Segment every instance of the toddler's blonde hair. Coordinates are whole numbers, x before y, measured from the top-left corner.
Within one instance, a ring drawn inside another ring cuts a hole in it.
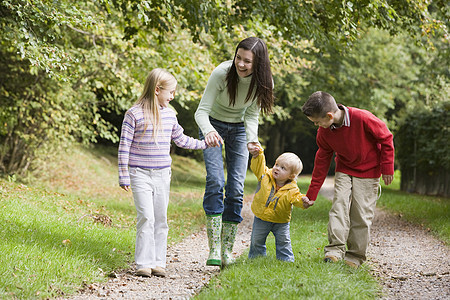
[[[290,170],[292,175],[294,175],[294,176],[293,180],[297,180],[298,175],[302,172],[303,166],[302,162],[299,157],[295,154],[290,152],[286,152],[282,154],[276,159],[277,162],[285,164]]]

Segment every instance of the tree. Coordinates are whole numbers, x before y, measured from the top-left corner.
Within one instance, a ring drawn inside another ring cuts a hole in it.
[[[450,149],[448,141],[450,130],[448,123],[450,119],[450,102],[447,101],[431,109],[424,107],[415,110],[407,115],[400,126],[396,136],[396,144],[399,145],[397,152],[397,158],[400,164],[402,173],[401,182],[401,189],[405,191],[431,195],[441,195],[446,197],[450,197]]]
[[[280,148],[274,149],[272,143],[268,143],[268,160],[275,158],[277,153],[292,151],[298,153],[305,162],[305,172],[312,171],[312,166],[309,162],[313,161],[316,148],[314,139],[316,130],[301,112],[301,106],[312,93],[319,90],[331,93],[339,103],[369,110],[387,123],[391,131],[395,134],[400,124],[407,123],[411,112],[434,109],[449,99],[449,76],[447,67],[448,55],[448,48],[446,40],[437,38],[432,41],[437,51],[429,51],[413,43],[413,39],[404,34],[393,37],[383,30],[368,29],[353,46],[351,51],[343,53],[332,45],[323,48],[311,47],[310,54],[304,54],[307,60],[313,62],[310,69],[300,73],[291,73],[276,80],[278,103],[284,110],[284,114],[273,116],[272,124],[266,123],[261,130],[267,141],[279,141],[275,144]],[[400,141],[396,148],[402,147]]]
[[[299,72],[309,63],[304,54],[305,48],[297,45],[314,38],[317,45],[336,44],[347,46],[358,37],[361,20],[366,19],[370,26],[379,26],[394,31],[405,27],[412,32],[423,30],[428,35],[446,29],[443,23],[430,17],[429,8],[442,10],[445,5],[444,1],[435,1],[428,7],[421,2],[379,1],[338,2],[320,1],[299,3],[295,1],[203,1],[169,0],[141,1],[135,0],[93,1],[3,0],[0,4],[0,21],[2,32],[0,51],[2,62],[0,89],[1,110],[0,151],[0,171],[8,173],[26,170],[40,149],[56,143],[74,140],[88,143],[104,139],[117,141],[118,126],[110,122],[109,115],[120,114],[133,102],[148,71],[155,66],[164,67],[176,75],[182,88],[180,92],[180,109],[191,109],[196,106],[189,101],[198,101],[209,74],[218,61],[231,58],[236,43],[244,33],[261,36],[272,43],[274,72],[281,82],[285,81],[283,69]],[[293,105],[278,108],[274,120],[287,117]],[[279,90],[280,95],[289,95]]]

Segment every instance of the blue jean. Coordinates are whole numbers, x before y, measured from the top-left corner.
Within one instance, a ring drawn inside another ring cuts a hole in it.
[[[248,152],[246,135],[244,123],[227,123],[216,120],[210,117],[210,122],[224,141],[225,149],[225,161],[227,173],[227,180],[225,186],[224,163],[222,152],[222,146],[209,148],[203,150],[204,159],[207,174],[206,179],[205,193],[203,200],[203,205],[206,215],[211,215],[222,214],[223,221],[235,222],[239,223],[242,221],[241,212],[243,204],[244,185],[247,169],[249,152]],[[200,140],[205,138],[200,130]]]
[[[276,223],[265,221],[260,219],[255,216],[252,229],[250,250],[248,258],[255,258],[259,256],[266,256],[266,239],[269,233],[272,232],[275,238],[276,250],[276,258],[281,261],[294,262],[295,260],[291,244],[290,235],[290,223]]]

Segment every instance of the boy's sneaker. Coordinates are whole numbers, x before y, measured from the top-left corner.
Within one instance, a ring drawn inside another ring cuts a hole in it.
[[[325,255],[324,262],[330,263],[334,263],[339,261],[340,260],[336,257],[332,255],[327,255],[326,257]]]
[[[352,268],[356,269],[360,266],[359,265],[353,262],[346,260],[344,260],[344,263]]]
[[[152,271],[152,269],[150,268],[145,268],[143,269],[138,269],[135,274],[138,276],[149,277],[151,277]]]
[[[166,275],[166,272],[164,268],[160,267],[156,267],[152,269],[152,274],[156,276],[163,277],[167,276]]]

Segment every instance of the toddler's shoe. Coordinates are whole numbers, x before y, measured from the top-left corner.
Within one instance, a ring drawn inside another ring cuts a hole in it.
[[[152,270],[152,274],[156,276],[163,277],[167,276],[166,275],[166,272],[164,268],[160,267],[156,267],[152,269],[150,270]]]
[[[330,263],[334,263],[339,261],[340,260],[336,257],[332,255],[327,255],[326,257],[325,255],[324,262]]]
[[[144,269],[139,269],[136,271],[136,275],[139,276],[147,277],[151,277],[152,271],[152,269],[150,268],[142,268]]]

